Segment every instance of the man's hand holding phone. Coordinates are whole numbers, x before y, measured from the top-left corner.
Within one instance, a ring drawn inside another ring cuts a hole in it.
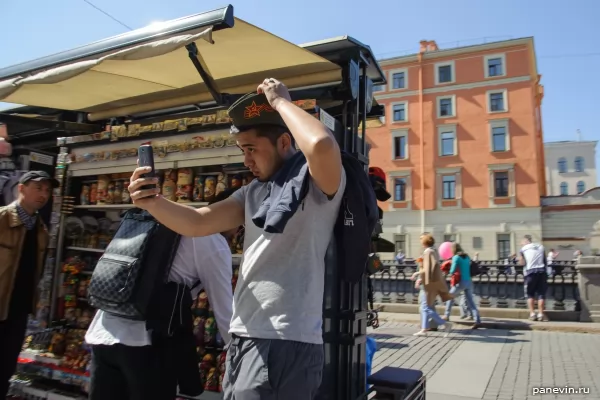
[[[145,177],[143,176],[152,173],[152,167],[137,167],[134,171],[130,179],[130,184],[128,188],[133,204],[142,209],[147,209],[153,205],[156,201],[161,190],[157,186],[158,182],[158,178],[153,176]],[[150,189],[146,187],[150,185]]]

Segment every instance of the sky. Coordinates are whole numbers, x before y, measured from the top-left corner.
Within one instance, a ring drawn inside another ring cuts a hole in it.
[[[545,141],[578,140],[578,129],[583,140],[599,140],[600,132],[597,116],[600,90],[600,1],[596,0],[506,0],[499,2],[480,0],[430,0],[426,1],[388,0],[369,2],[362,0],[324,0],[314,4],[285,0],[244,0],[233,3],[235,16],[297,44],[345,35],[351,36],[370,46],[378,58],[387,58],[417,52],[420,40],[435,40],[441,48],[446,48],[528,36],[534,36],[539,72],[546,90],[542,108]],[[0,68],[31,60],[126,32],[128,28],[137,29],[158,21],[164,21],[222,7],[229,3],[208,0],[0,0]],[[121,25],[94,7],[98,7],[128,27]],[[599,153],[595,164],[600,165]],[[0,103],[0,110],[7,105]]]

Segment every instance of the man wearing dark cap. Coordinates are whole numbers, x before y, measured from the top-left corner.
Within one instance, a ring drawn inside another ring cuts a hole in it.
[[[8,391],[10,378],[14,373],[26,331],[28,315],[35,312],[38,283],[42,274],[45,252],[49,239],[48,232],[37,211],[44,207],[52,193],[52,189],[58,186],[58,181],[43,171],[30,171],[20,178],[18,188],[18,199],[9,205],[0,208],[0,399],[4,399]]]
[[[245,225],[244,255],[234,296],[233,315],[230,328],[231,337],[223,386],[225,400],[268,399],[309,400],[314,398],[321,382],[324,359],[322,332],[322,309],[324,286],[324,257],[334,229],[346,183],[346,173],[342,165],[340,150],[333,135],[320,121],[292,103],[287,87],[276,79],[266,79],[257,87],[257,92],[243,97],[228,110],[233,123],[232,131],[244,156],[244,163],[257,179],[237,191],[227,200],[196,210],[167,200],[157,195],[159,190],[141,189],[143,185],[156,183],[155,179],[140,177],[150,169],[138,167],[132,176],[129,190],[135,205],[146,210],[171,229],[185,236],[203,236]],[[301,153],[296,151],[294,142],[298,143]]]

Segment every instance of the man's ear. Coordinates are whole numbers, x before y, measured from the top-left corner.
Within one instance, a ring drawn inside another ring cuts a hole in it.
[[[291,147],[292,149],[292,139],[291,134],[290,134],[286,132],[280,136],[281,140],[282,151],[285,152],[287,152]]]

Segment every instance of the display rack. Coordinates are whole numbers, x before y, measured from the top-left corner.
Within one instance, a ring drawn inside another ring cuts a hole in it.
[[[90,355],[83,339],[94,313],[87,301],[87,287],[97,261],[103,253],[118,226],[122,212],[133,207],[126,189],[131,171],[135,168],[136,154],[131,150],[143,143],[153,145],[163,196],[191,207],[205,207],[220,191],[248,184],[254,177],[241,163],[240,151],[232,141],[227,142],[214,114],[192,119],[187,118],[177,122],[186,124],[186,132],[144,140],[141,132],[124,137],[115,135],[106,143],[98,142],[88,136],[57,139],[61,149],[61,161],[56,175],[61,177],[61,187],[56,190],[52,229],[52,256],[46,262],[46,277],[55,277],[53,291],[48,290],[43,308],[51,329],[33,345],[26,343],[20,362],[22,374],[62,382],[67,381],[78,390],[85,391],[89,381]],[[193,305],[194,327],[200,363],[201,377],[206,392],[220,392],[225,361],[224,344],[218,332],[212,309],[205,292],[201,291]],[[236,284],[243,246],[243,228],[229,243],[232,250],[233,288]],[[156,130],[170,131],[168,121],[152,124]],[[113,132],[123,132],[123,125],[108,127]],[[194,131],[194,121],[212,121],[201,125]],[[47,288],[52,288],[52,280],[44,281]],[[96,137],[111,137],[104,132]]]

